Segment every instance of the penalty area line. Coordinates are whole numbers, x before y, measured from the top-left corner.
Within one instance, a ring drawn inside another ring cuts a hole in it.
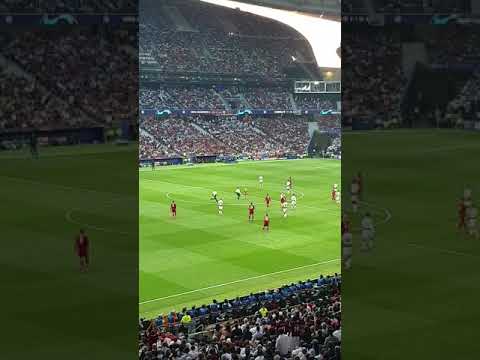
[[[188,291],[167,296],[148,300],[138,303],[141,305],[149,303],[168,299],[178,297],[203,291],[226,286],[239,283],[275,275],[303,269],[316,266],[330,263],[340,261],[338,257],[337,259],[333,259],[313,264],[306,265],[289,269],[274,272],[246,278],[224,283],[210,286],[198,289]]]

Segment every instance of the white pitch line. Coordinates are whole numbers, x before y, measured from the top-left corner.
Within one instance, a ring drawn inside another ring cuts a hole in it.
[[[187,291],[188,292],[179,293],[163,297],[153,299],[144,301],[138,304],[141,305],[148,303],[154,302],[177,297],[194,293],[212,289],[248,281],[266,277],[278,274],[285,273],[306,268],[312,267],[329,263],[338,261],[341,259],[337,258],[338,259],[333,259],[313,264],[306,265],[298,267],[260,275],[233,281],[221,284],[214,285],[198,289]]]
[[[65,213],[65,218],[68,222],[87,228],[99,231],[124,235],[135,235],[132,233],[128,232],[124,232],[116,230],[112,230],[107,228],[99,227],[94,226],[86,223],[82,223],[77,221],[73,219],[72,214],[75,210],[76,209],[71,209]]]
[[[194,186],[182,184],[177,184],[161,180],[145,179],[141,179],[153,182],[161,182],[173,185],[186,187],[210,191],[212,190],[204,187]],[[326,209],[322,209],[312,206],[306,205],[302,205],[302,207],[307,208],[314,209],[320,211],[329,213],[337,215],[338,213],[337,211]],[[200,202],[195,202],[183,200],[181,202],[196,204],[200,205],[206,203]],[[244,206],[249,204],[226,204],[224,205],[235,206]],[[300,191],[297,192],[302,196],[298,199],[302,199],[306,197],[305,196],[304,192]],[[172,192],[167,192],[166,197],[171,200],[173,199],[170,197],[171,193]],[[277,200],[273,200],[271,201],[280,202]]]
[[[480,257],[479,255],[471,254],[453,250],[438,248],[425,246],[414,243],[408,243],[407,245],[411,247],[427,250],[432,251],[448,254],[452,255],[468,257],[479,258]]]
[[[65,190],[74,191],[88,192],[88,193],[104,195],[114,198],[131,201],[135,201],[139,200],[133,196],[123,195],[116,193],[101,191],[91,189],[76,187],[69,186],[57,184],[43,182],[17,177],[6,176],[0,175],[0,177],[10,180],[44,186],[50,187],[54,187]]]

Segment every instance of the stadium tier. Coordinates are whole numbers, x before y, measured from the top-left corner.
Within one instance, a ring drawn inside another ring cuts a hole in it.
[[[185,308],[180,312],[165,313],[152,320],[140,319],[139,330],[139,358],[143,360],[164,359],[275,359],[313,359],[340,360],[341,329],[341,276],[336,274],[331,276],[289,284],[277,289],[238,297],[234,299],[220,301],[214,300],[211,304],[198,307]]]
[[[368,27],[356,28],[348,25],[343,27],[342,36],[344,40],[343,55],[343,65],[344,84],[342,97],[343,125],[352,125],[352,121],[367,127],[420,126],[463,127],[465,122],[478,120],[480,106],[476,90],[479,82],[476,67],[480,58],[479,44],[480,39],[477,33],[470,31],[468,27],[436,27],[382,28]],[[457,46],[459,41],[463,46]]]
[[[333,135],[331,142],[335,141],[334,147],[328,150],[329,157],[334,157],[332,153],[339,154],[340,148],[340,119],[338,115],[323,116],[316,122],[308,118],[296,116],[277,116],[265,118],[257,117],[246,117],[242,119],[235,117],[171,117],[160,119],[153,117],[143,117],[140,122],[141,133],[140,138],[141,143],[139,155],[141,160],[175,158],[173,157],[189,158],[193,156],[233,156],[253,159],[270,158],[280,158],[288,156],[305,156],[308,152],[308,147],[312,138],[308,128]]]
[[[135,44],[136,33],[124,28],[104,28],[99,31],[94,29],[70,27],[61,31],[54,29],[23,30],[14,32],[7,30],[0,34],[3,58],[0,67],[0,75],[2,79],[2,110],[3,115],[0,129],[47,129],[98,126],[104,126],[121,117],[131,117],[137,113],[138,75]]]
[[[157,2],[147,1],[141,9],[140,34],[140,64],[141,78],[139,100],[141,115],[141,138],[140,161],[176,158],[190,159],[197,156],[236,157],[255,159],[305,156],[309,150],[313,132],[319,131],[319,124],[334,113],[339,120],[340,76],[339,71],[330,73],[327,79],[316,64],[311,47],[305,38],[292,28],[275,21],[239,11],[200,2],[182,1],[175,2],[169,1]],[[303,83],[298,92],[295,84]],[[331,157],[335,152],[330,149],[328,153]],[[338,149],[338,140],[333,148]]]

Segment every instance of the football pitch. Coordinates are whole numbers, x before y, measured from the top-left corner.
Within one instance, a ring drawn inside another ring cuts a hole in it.
[[[40,158],[34,161],[26,151],[0,152],[0,171],[2,208],[2,247],[0,258],[4,320],[8,330],[4,332],[2,359],[24,359],[23,349],[34,349],[38,358],[99,359],[111,358],[126,359],[137,352],[137,314],[131,310],[137,307],[138,259],[138,203],[137,199],[138,159],[138,144],[127,146],[101,145],[40,148]],[[80,273],[78,260],[73,250],[74,238],[83,227],[91,240],[91,266],[88,273]],[[21,334],[35,334],[24,338]]]
[[[330,194],[333,183],[340,184],[340,161],[307,159],[271,161],[247,162],[235,164],[214,164],[146,169],[140,170],[140,243],[139,256],[140,316],[152,317],[171,310],[180,310],[185,306],[208,304],[215,298],[220,301],[310,278],[316,278],[321,274],[340,272],[340,206],[331,200]],[[282,216],[279,199],[289,175],[293,178],[294,191],[298,199],[296,209],[289,209],[287,219]],[[219,216],[215,201],[211,199],[211,191],[217,191],[219,197],[224,199],[224,214]],[[256,207],[254,223],[248,222],[248,205],[252,201]],[[270,219],[270,231],[262,231],[263,217],[268,210]],[[242,191],[247,188],[247,196],[237,200],[234,192],[238,185]],[[177,203],[177,218],[172,218],[169,212],[172,199]],[[272,198],[272,203],[267,210],[264,199],[268,192]],[[264,176],[264,184],[262,189],[258,181],[259,176]]]
[[[478,267],[480,256],[480,240],[475,240],[457,231],[457,200],[462,194],[465,186],[472,187],[474,203],[479,207],[480,193],[480,133],[442,130],[344,133],[342,145],[342,177],[344,188],[350,182],[355,171],[361,170],[364,174],[364,203],[360,212],[371,211],[377,225],[375,249],[369,253],[359,251],[358,221],[354,221],[354,248],[352,270],[342,273],[342,336],[345,340],[342,344],[342,356],[360,360],[441,359],[446,358],[471,359],[471,353],[480,353],[480,344],[477,339],[480,316],[478,301],[480,294]]]

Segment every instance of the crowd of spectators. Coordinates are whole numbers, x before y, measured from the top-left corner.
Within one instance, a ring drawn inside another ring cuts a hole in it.
[[[307,119],[301,117],[247,118],[240,119],[228,116],[216,117],[208,117],[192,116],[181,118],[173,116],[166,118],[145,117],[140,123],[140,127],[145,133],[141,135],[140,152],[140,159],[159,158],[180,156],[184,157],[213,155],[222,156],[233,156],[254,159],[283,157],[289,155],[304,155],[307,151],[309,139]]]
[[[162,86],[154,88],[140,88],[139,107],[146,109],[157,109],[184,110],[189,109],[226,111],[228,104],[232,105],[232,98],[238,102],[238,106],[233,106],[236,110],[247,109],[294,111],[295,107],[300,110],[337,110],[336,100],[340,100],[339,94],[294,94],[286,87],[260,87],[218,86],[211,87],[187,86]]]
[[[140,53],[150,64],[152,58],[156,60],[158,70],[170,73],[194,73],[236,75],[278,79],[285,78],[284,68],[293,64],[296,58],[309,62],[314,62],[314,56],[310,46],[306,39],[292,29],[277,22],[248,14],[200,3],[192,4],[181,3],[175,6],[191,26],[181,28],[164,20],[147,16],[143,17],[144,21],[140,25]],[[155,7],[152,11],[159,10]]]
[[[140,151],[140,158],[155,158],[180,156],[185,157],[230,154],[231,150],[226,144],[213,136],[195,126],[194,118],[184,119],[174,117],[160,120],[150,117],[141,120],[140,128],[151,136],[142,135],[141,138],[150,138],[147,140],[142,140],[143,143],[147,143],[147,148]]]
[[[45,89],[40,86],[38,82],[30,80],[15,73],[5,71],[0,73],[0,93],[2,94],[0,98],[0,130],[24,129],[25,130],[32,129],[69,128],[74,127],[94,125],[94,121],[76,107],[72,107],[67,103],[54,96]]]
[[[336,94],[332,96],[332,94],[295,94],[294,100],[298,108],[302,110],[337,110],[336,100],[340,101],[340,94]]]
[[[51,95],[65,102],[71,107],[78,107],[101,123],[106,123],[113,117],[136,113],[138,97],[133,95],[138,93],[138,68],[135,44],[135,34],[124,30],[112,30],[105,28],[101,31],[93,29],[75,27],[59,31],[55,29],[50,30],[22,31],[9,38],[2,39],[2,54],[10,61],[18,66],[43,86],[47,88]]]
[[[218,140],[229,147],[231,155],[233,155],[255,159],[259,159],[265,157],[271,158],[284,156],[290,150],[286,144],[277,143],[274,139],[266,137],[265,134],[258,130],[255,126],[255,121],[247,118],[240,120],[235,117],[222,118],[218,117],[216,118],[199,118],[195,119],[195,123]]]
[[[480,37],[478,33],[470,31],[469,27],[455,26],[439,27],[428,37],[424,40],[429,54],[429,61],[434,64],[439,64],[443,65],[448,64],[478,64],[480,59]]]
[[[469,120],[480,121],[480,71],[476,71],[468,81],[464,85],[460,91],[449,103],[446,109],[445,120],[453,125],[464,120]]]
[[[219,302],[215,300],[210,304],[183,310],[178,313],[161,314],[158,318],[151,320],[140,319],[139,330],[139,356],[141,360],[166,359],[235,359],[276,360],[299,359],[339,360],[341,340],[341,275],[330,276],[289,284],[275,290],[262,292]],[[195,334],[200,325],[203,331]]]
[[[4,61],[0,70],[2,92],[0,125],[2,129],[25,129],[29,128],[44,129],[82,127],[96,125],[111,126],[114,120],[130,117],[137,113],[138,67],[136,59],[136,33],[126,29],[114,29],[104,28],[100,31],[86,28],[71,27],[63,29],[40,29],[1,33],[0,40]]]
[[[302,154],[306,153],[309,140],[308,125],[306,119],[294,117],[283,117],[281,118],[261,118],[255,120],[255,126],[259,129],[271,139],[280,144],[285,144],[291,154]]]
[[[214,110],[224,110],[225,108],[222,102],[212,89],[200,87],[191,86],[189,87],[165,87],[153,89],[143,88],[140,91],[140,97],[139,102],[141,107],[149,109],[163,109],[178,110],[191,109]]]
[[[401,42],[398,31],[382,28],[380,32],[375,28],[360,28],[346,27],[342,32],[342,65],[343,90],[342,95],[342,110],[345,117],[374,117],[385,120],[400,113],[402,95],[407,82],[401,66]]]
[[[278,88],[255,88],[249,89],[244,92],[245,99],[250,108],[257,109],[264,109],[289,110],[293,110],[293,105],[290,96],[291,92],[284,88],[276,87]]]

